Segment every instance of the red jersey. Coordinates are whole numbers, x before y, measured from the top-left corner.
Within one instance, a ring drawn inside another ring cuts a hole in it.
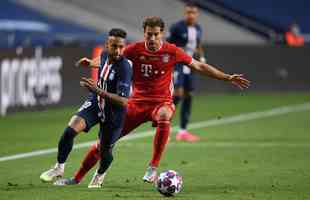
[[[177,47],[173,44],[164,41],[160,49],[154,52],[148,50],[145,45],[145,42],[138,42],[130,45],[125,49],[124,54],[127,58],[133,62],[133,92],[131,96],[131,100],[138,101],[165,102],[172,102],[173,88],[173,71],[175,64],[182,63],[188,65],[192,63],[192,57],[186,54],[182,49]]]

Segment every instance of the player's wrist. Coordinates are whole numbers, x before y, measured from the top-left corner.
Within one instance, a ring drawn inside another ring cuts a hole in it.
[[[102,91],[99,87],[95,87],[94,91],[97,95],[101,96]]]
[[[223,78],[227,81],[231,81],[233,77],[233,75],[227,74],[225,74],[225,78]]]
[[[97,94],[103,98],[105,98],[107,96],[107,92],[103,91],[103,90],[98,88],[98,93]]]

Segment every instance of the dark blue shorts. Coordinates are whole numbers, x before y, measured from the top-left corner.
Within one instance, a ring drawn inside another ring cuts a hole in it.
[[[181,64],[177,64],[175,67],[174,74],[174,87],[177,88],[182,88],[186,91],[193,91],[194,89],[194,74],[188,67]]]
[[[79,109],[79,111],[75,114],[78,116],[84,119],[86,123],[86,127],[84,130],[84,132],[88,132],[90,129],[101,121],[100,114],[100,110],[98,104],[98,102],[95,95],[89,95],[89,96],[87,99]]]
[[[81,117],[85,120],[86,124],[86,129],[85,127],[84,132],[88,132],[92,127],[99,123],[100,125],[99,129],[98,134],[100,141],[100,145],[110,148],[111,147],[115,144],[120,137],[124,122],[125,116],[125,112],[110,111],[109,109],[105,110],[106,113],[105,116],[106,119],[103,122],[101,115],[101,110],[99,109],[98,102],[95,96],[90,95],[84,103],[80,108],[78,113],[76,113],[76,115]],[[106,109],[107,108],[112,107],[107,105]]]

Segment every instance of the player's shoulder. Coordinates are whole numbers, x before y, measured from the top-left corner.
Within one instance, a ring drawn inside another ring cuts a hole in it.
[[[195,25],[196,29],[199,29],[197,30],[202,31],[202,27],[201,24],[197,23]]]
[[[131,70],[133,65],[133,62],[130,60],[124,57],[123,56],[123,61],[126,67],[126,69]]]
[[[171,32],[172,30],[177,31],[183,28],[181,27],[184,27],[185,23],[184,25],[184,20],[180,20],[178,21],[174,22],[176,23],[171,24],[170,28]]]
[[[118,60],[119,69],[122,71],[128,71],[128,72],[132,70],[132,65],[133,65],[132,61],[123,56]]]
[[[184,19],[180,20],[174,23],[173,25],[177,27],[184,26],[186,26],[186,24],[184,20],[182,20]]]
[[[139,54],[142,51],[144,51],[144,42],[134,42],[136,43],[132,43],[128,45],[127,45],[124,51],[124,55],[128,58],[130,59],[134,59],[135,55]]]
[[[174,44],[167,41],[166,40],[163,44],[164,49],[166,49],[168,51],[175,52],[176,51],[178,47]]]
[[[123,56],[116,62],[120,65],[132,65],[132,63],[129,59],[124,56]]]
[[[108,54],[107,51],[102,51],[102,54],[101,52],[100,57],[101,61],[103,61],[104,59],[104,61],[108,58]]]

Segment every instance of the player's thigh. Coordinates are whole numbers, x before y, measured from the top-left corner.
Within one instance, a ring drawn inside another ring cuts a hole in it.
[[[178,64],[176,65],[175,66],[173,77],[175,90],[176,89],[179,88],[183,88],[184,80],[183,66],[182,64]]]
[[[99,115],[100,111],[100,110],[96,101],[94,100],[86,100],[82,106],[80,107],[79,111],[78,111],[68,125],[77,131],[77,129],[80,133],[82,131],[87,132],[94,126],[99,123],[100,119]]]
[[[122,137],[128,134],[134,130],[136,128],[147,121],[148,120],[145,114],[145,107],[141,106],[143,105],[135,104],[128,104],[127,110],[125,118],[121,136]]]
[[[195,77],[193,73],[188,74],[184,75],[184,85],[183,83],[184,93],[183,91],[184,96],[190,95],[194,90],[195,88]]]
[[[115,125],[117,126],[111,125],[114,124],[109,122],[105,122],[101,124],[100,123],[100,127],[99,138],[100,148],[104,148],[107,149],[112,148],[116,142],[120,139],[122,128],[122,126]]]

